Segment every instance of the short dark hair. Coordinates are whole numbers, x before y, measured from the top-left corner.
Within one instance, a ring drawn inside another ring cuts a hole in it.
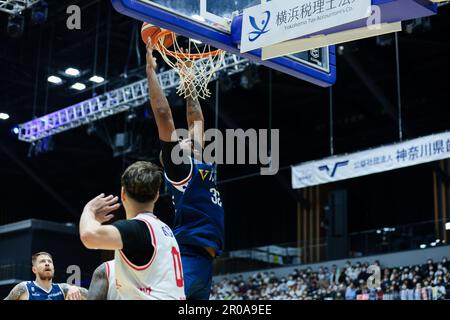
[[[138,161],[128,167],[123,174],[121,178],[121,184],[128,196],[139,203],[144,203],[149,202],[155,199],[162,183],[162,173],[159,167],[150,162]]]
[[[38,257],[38,256],[42,255],[46,255],[50,257],[53,261],[52,255],[47,252],[38,252],[32,255],[32,265],[34,265]]]

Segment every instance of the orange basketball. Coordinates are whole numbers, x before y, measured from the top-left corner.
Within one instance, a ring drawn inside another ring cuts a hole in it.
[[[148,41],[149,37],[154,45],[156,42],[156,37],[163,29],[160,28],[149,23],[144,22],[141,29],[141,38],[146,45]],[[173,45],[173,40],[171,35],[169,35],[165,37],[164,41],[164,45],[167,49]]]

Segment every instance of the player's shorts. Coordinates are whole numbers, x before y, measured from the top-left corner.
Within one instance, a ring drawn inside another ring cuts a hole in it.
[[[212,277],[213,259],[204,248],[183,245],[179,245],[181,256],[183,271],[185,292],[187,300],[209,300],[212,281]]]

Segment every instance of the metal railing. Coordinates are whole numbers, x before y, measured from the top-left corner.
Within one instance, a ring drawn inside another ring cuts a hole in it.
[[[42,0],[0,0],[0,12],[4,12],[11,15],[17,15],[30,8],[37,3],[41,1]]]
[[[141,80],[71,106],[59,110],[24,123],[18,125],[19,132],[18,137],[19,140],[31,143],[50,136],[79,127],[80,126],[117,114],[142,105],[149,99],[148,94],[148,83],[147,79]],[[229,75],[241,72],[250,64],[249,60],[230,54],[226,54],[222,65],[218,71],[226,72]],[[163,90],[167,90],[176,87],[180,84],[180,79],[178,73],[172,69],[159,73],[157,76]],[[213,78],[214,81],[218,76],[217,72]]]

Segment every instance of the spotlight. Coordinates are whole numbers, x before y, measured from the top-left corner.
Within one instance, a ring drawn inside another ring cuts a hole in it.
[[[48,82],[50,82],[54,84],[60,84],[62,83],[62,79],[61,78],[57,76],[52,75],[48,77]]]
[[[77,83],[74,84],[70,87],[79,91],[81,91],[85,89],[86,89],[86,85],[85,85],[82,83],[77,82]]]
[[[32,7],[31,14],[31,19],[34,25],[43,25],[47,20],[48,10],[48,6],[46,2],[45,1],[41,1]]]
[[[13,38],[18,38],[22,36],[24,29],[24,22],[25,24],[24,17],[21,15],[12,15],[8,17],[7,31],[8,35]]]
[[[10,116],[6,113],[0,113],[0,120],[5,120],[9,119]]]
[[[101,83],[105,81],[105,79],[103,77],[94,75],[95,76],[92,76],[89,80],[92,82],[97,83]]]
[[[18,127],[14,127],[12,130],[12,132],[16,135],[20,134],[19,133],[19,128]]]
[[[76,77],[80,75],[80,71],[79,70],[75,68],[70,67],[65,70],[65,73],[70,76]]]

